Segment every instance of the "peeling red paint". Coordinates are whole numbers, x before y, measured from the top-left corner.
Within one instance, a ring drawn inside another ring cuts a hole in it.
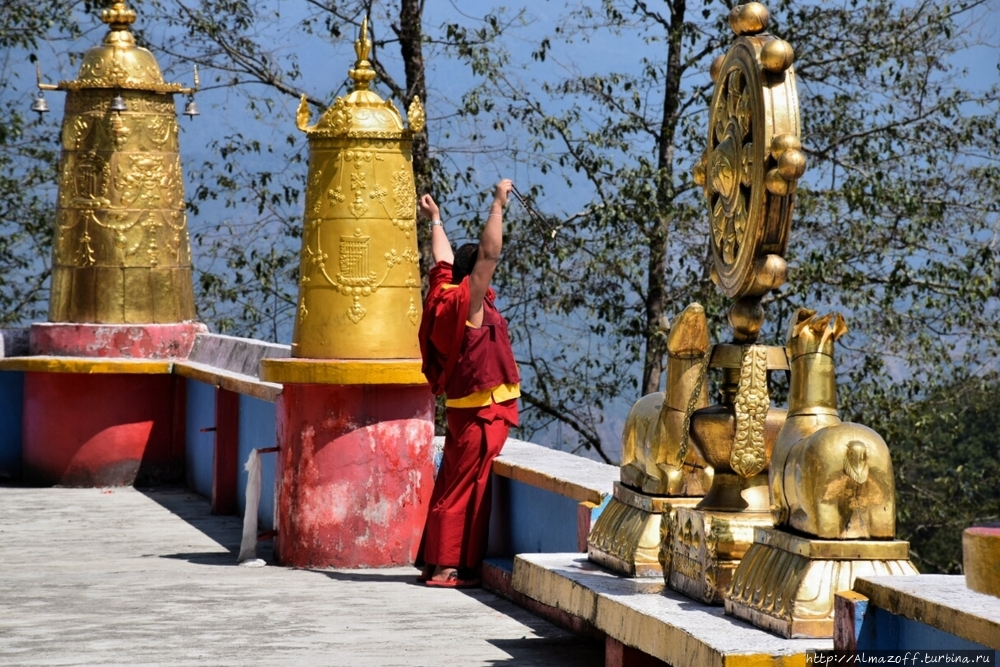
[[[66,323],[36,323],[31,326],[29,337],[29,348],[32,355],[43,355],[112,358],[175,359],[186,359],[191,351],[196,334],[208,332],[206,325],[196,322],[183,322],[172,324],[88,324]]]
[[[427,387],[307,385],[285,385],[276,405],[279,444],[276,554],[280,563],[300,567],[381,567],[411,563],[415,558],[433,484],[433,397]]]

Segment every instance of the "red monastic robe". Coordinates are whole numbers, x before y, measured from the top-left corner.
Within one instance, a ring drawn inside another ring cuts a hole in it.
[[[447,427],[443,460],[433,489],[427,521],[417,560],[418,566],[427,563],[449,567],[478,568],[485,554],[491,505],[490,476],[493,459],[500,453],[511,426],[517,425],[517,400],[512,399],[479,407],[446,408]],[[484,301],[484,318],[482,327],[473,328],[466,325],[470,295],[468,277],[456,286],[451,286],[452,270],[450,263],[440,262],[430,272],[430,286],[419,333],[424,373],[436,394],[447,393],[448,399],[455,399],[503,385],[519,383],[519,375],[510,344],[506,323],[493,304],[495,293],[490,289]]]

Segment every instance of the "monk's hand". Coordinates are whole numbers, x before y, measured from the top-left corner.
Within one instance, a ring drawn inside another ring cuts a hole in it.
[[[431,221],[436,221],[440,219],[440,213],[437,205],[430,194],[425,194],[418,200],[418,208],[421,216]]]
[[[509,195],[513,187],[512,179],[503,179],[496,186],[494,194],[494,201],[502,206],[506,206]]]

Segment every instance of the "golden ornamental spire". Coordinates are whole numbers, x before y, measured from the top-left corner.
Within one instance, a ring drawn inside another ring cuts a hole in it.
[[[137,46],[129,28],[138,16],[123,2],[115,2],[101,13],[101,20],[110,27],[102,43],[85,52],[77,79],[42,88],[67,90],[54,238],[49,320],[53,322],[96,323],[173,323],[195,319],[190,251],[173,93],[192,92],[178,84],[165,83],[154,54]]]
[[[363,90],[368,90],[370,82],[375,78],[376,73],[367,59],[371,49],[372,43],[368,36],[368,20],[367,15],[363,20],[360,30],[359,38],[355,41],[354,46],[357,57],[357,61],[354,68],[349,71],[349,76],[355,81],[354,90],[358,91]]]
[[[416,198],[413,178],[411,148],[412,134],[423,128],[424,112],[418,99],[411,103],[409,128],[391,100],[383,100],[368,87],[376,74],[368,59],[371,48],[366,17],[354,45],[357,59],[349,74],[355,83],[353,91],[337,99],[311,127],[309,103],[303,95],[296,116],[297,127],[307,134],[310,146],[297,314],[292,345],[293,357],[317,359],[415,359],[420,357],[417,334],[421,311],[419,260],[415,230]]]
[[[310,107],[306,96],[302,95],[296,115],[296,127],[311,137],[396,138],[409,141],[414,133],[422,131],[426,122],[425,112],[419,98],[415,96],[407,111],[409,120],[408,126],[404,124],[402,116],[391,100],[384,100],[369,88],[376,75],[368,59],[372,44],[368,36],[368,17],[363,20],[358,39],[354,43],[357,60],[348,75],[354,82],[353,90],[347,95],[337,98],[314,125],[310,125]]]
[[[104,23],[109,25],[112,31],[128,30],[128,26],[136,21],[137,14],[134,10],[128,7],[124,2],[116,1],[108,8],[102,10],[100,18]]]

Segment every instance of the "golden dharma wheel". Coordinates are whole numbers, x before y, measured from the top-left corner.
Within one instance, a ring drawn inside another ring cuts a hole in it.
[[[355,81],[353,92],[336,100],[315,125],[309,126],[309,110],[304,96],[298,111],[298,127],[308,135],[310,148],[297,313],[292,345],[293,357],[327,359],[414,359],[420,357],[417,333],[422,311],[416,229],[416,201],[411,152],[412,133],[422,130],[425,116],[418,98],[409,109],[410,128],[404,126],[401,115],[390,100],[384,101],[368,87],[375,74],[367,59],[370,48],[366,19],[355,47],[358,59],[349,76]]]
[[[791,45],[766,33],[755,34],[766,28],[768,17],[763,5],[751,3],[733,9],[730,22],[739,36],[723,59],[712,64],[712,76],[716,83],[711,108],[707,151],[697,169],[696,181],[702,183],[709,203],[710,241],[714,264],[712,276],[724,293],[731,298],[759,297],[782,284],[786,276],[785,254],[790,228],[796,179],[805,171],[805,157],[799,147],[800,121]]]
[[[55,226],[49,320],[55,322],[98,323],[170,323],[195,319],[191,260],[173,93],[192,92],[178,84],[165,84],[154,54],[137,46],[129,28],[137,14],[118,1],[100,17],[110,28],[102,43],[85,52],[77,79],[47,87],[67,91]]]

